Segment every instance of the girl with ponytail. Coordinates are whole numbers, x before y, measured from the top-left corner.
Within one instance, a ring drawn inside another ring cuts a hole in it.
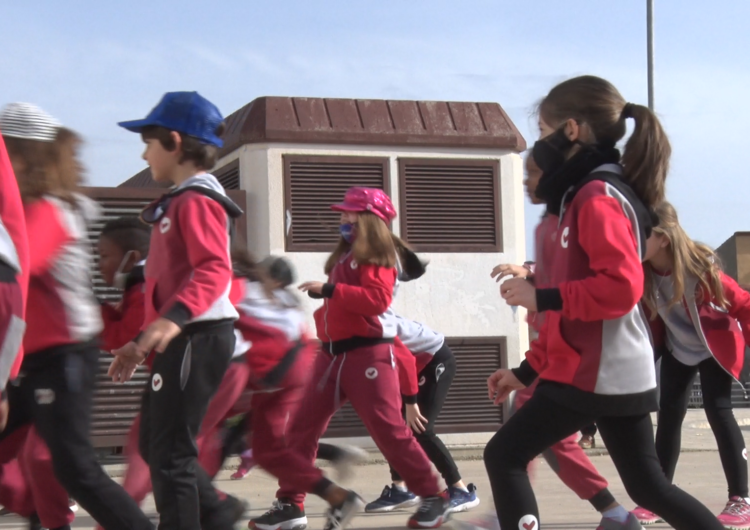
[[[530,461],[556,442],[595,422],[632,500],[659,514],[677,530],[719,530],[723,527],[705,506],[669,482],[657,462],[650,413],[657,410],[657,393],[652,350],[646,322],[638,306],[643,292],[643,257],[652,226],[651,210],[663,199],[671,145],[656,116],[646,107],[628,103],[610,82],[590,75],[571,79],[554,87],[539,105],[540,139],[535,143],[532,156],[543,173],[535,194],[544,201],[550,214],[559,216],[555,241],[550,248],[552,268],[544,287],[538,288],[524,279],[512,278],[501,284],[501,294],[509,305],[520,305],[545,315],[538,336],[519,368],[497,370],[488,380],[489,397],[496,403],[504,402],[511,392],[539,381],[535,392],[486,446],[485,459],[501,527],[537,530],[542,523],[526,469]],[[604,521],[600,529],[637,530],[641,526],[633,514],[624,514],[616,521]],[[636,123],[622,156],[615,145],[625,136],[627,119]]]

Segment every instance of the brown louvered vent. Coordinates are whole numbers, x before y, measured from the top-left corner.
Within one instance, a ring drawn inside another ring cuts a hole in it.
[[[134,419],[140,411],[141,396],[145,385],[149,378],[147,369],[140,367],[131,381],[125,384],[114,384],[107,375],[112,358],[110,352],[102,352],[94,397],[91,432],[92,442],[97,447],[122,447]],[[167,190],[151,188],[86,188],[82,190],[84,194],[97,201],[103,209],[101,218],[91,225],[88,235],[93,247],[93,275],[94,291],[101,301],[116,302],[122,297],[120,291],[106,287],[99,273],[97,243],[103,226],[112,219],[124,216],[138,216],[143,207],[162,195]],[[245,201],[245,191],[231,191],[227,194],[244,209]],[[238,236],[244,237],[245,216],[238,220]]]
[[[330,210],[330,205],[342,201],[346,190],[353,186],[359,186],[380,188],[389,193],[388,158],[362,157],[284,156],[285,215],[286,251],[311,252],[331,252],[339,239],[339,214]]]
[[[212,172],[222,186],[227,190],[240,190],[240,168],[239,159],[238,159]]]
[[[455,356],[457,365],[455,377],[444,405],[436,424],[436,433],[491,432],[497,430],[503,422],[503,407],[494,406],[487,398],[486,381],[490,374],[501,367],[507,367],[506,341],[504,337],[463,338],[455,337],[446,339]],[[346,404],[332,419],[325,437],[335,437],[368,436],[367,431],[350,404]]]
[[[502,252],[499,176],[498,161],[443,159],[399,159],[401,235],[420,252]]]

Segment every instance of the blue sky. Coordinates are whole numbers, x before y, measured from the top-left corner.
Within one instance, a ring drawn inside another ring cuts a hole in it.
[[[0,104],[15,101],[35,102],[86,137],[85,159],[92,185],[115,185],[142,169],[140,138],[115,126],[116,121],[144,116],[166,90],[199,90],[227,114],[262,95],[489,101],[497,101],[505,108],[531,145],[537,134],[531,114],[534,103],[558,81],[579,74],[596,74],[611,80],[629,101],[646,104],[646,0],[610,1],[595,0],[463,1],[426,0],[332,1],[238,1],[190,2],[131,0],[127,2],[33,1],[4,3],[0,11],[5,52],[0,57]],[[750,1],[656,0],[656,108],[671,138],[674,152],[667,193],[680,211],[683,223],[693,237],[717,246],[735,231],[750,229],[746,155],[750,106],[745,102],[750,89],[750,32]],[[541,210],[528,207],[525,224],[531,232]]]

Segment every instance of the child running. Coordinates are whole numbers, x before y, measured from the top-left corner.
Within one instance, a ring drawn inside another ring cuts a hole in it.
[[[750,344],[750,295],[721,271],[718,258],[710,248],[689,238],[679,223],[677,213],[671,204],[664,202],[656,210],[660,222],[649,242],[651,256],[646,264],[644,302],[651,318],[655,348],[662,354],[660,412],[656,437],[656,450],[661,466],[669,481],[673,480],[680,452],[681,431],[695,375],[699,372],[705,412],[716,439],[728,487],[729,499],[718,519],[728,529],[750,529],[750,504],[748,500],[748,468],[743,434],[733,414],[731,394],[733,382],[738,380],[744,365],[746,344]],[[662,518],[644,507],[633,511],[644,524],[654,524]]]
[[[413,397],[402,389],[405,421],[413,431],[418,442],[445,481],[450,495],[452,512],[463,512],[477,506],[480,502],[474,484],[465,485],[456,464],[447,448],[434,431],[436,421],[444,404],[456,373],[456,360],[443,335],[422,324],[394,314],[392,318],[397,326],[397,335],[406,350],[406,363],[416,363],[418,393]],[[366,506],[365,511],[369,513],[388,512],[413,506],[419,503],[419,497],[410,491],[394,467],[390,466],[392,484],[385,487],[380,497]]]
[[[642,528],[635,520],[616,500],[608,488],[608,481],[601,476],[593,464],[577,442],[577,434],[572,434],[545,450],[542,455],[561,480],[582,499],[589,501],[594,508],[602,514],[602,518],[597,530],[628,530]],[[552,256],[557,240],[558,216],[545,211],[535,231],[535,252],[538,260],[534,263],[528,262],[523,266],[513,265],[500,265],[491,272],[498,282],[508,276],[528,279],[538,290],[550,284],[550,275],[553,265]],[[543,204],[542,200],[537,197],[536,190],[542,174],[530,151],[526,159],[526,175],[525,184],[528,197],[532,204]],[[528,387],[517,391],[512,402],[512,414],[525,404],[535,392],[537,381]],[[533,339],[538,335],[544,320],[544,313],[530,311],[528,317]],[[499,522],[494,515],[472,523],[463,525],[465,529],[476,528],[499,528]]]
[[[541,524],[537,503],[526,472],[529,462],[552,444],[595,422],[632,500],[659,514],[677,530],[717,530],[724,528],[705,506],[669,482],[657,462],[650,413],[657,409],[655,371],[647,328],[638,306],[643,290],[643,270],[641,262],[652,221],[648,210],[663,200],[670,150],[669,142],[655,115],[646,107],[627,103],[611,83],[592,75],[567,80],[552,89],[539,106],[540,140],[535,143],[532,156],[544,173],[535,193],[545,201],[549,212],[560,217],[549,287],[538,289],[524,279],[509,279],[500,286],[506,303],[545,313],[541,331],[522,365],[512,370],[500,369],[487,380],[490,399],[499,404],[512,392],[540,380],[535,393],[487,444],[484,456],[502,529],[538,529]],[[627,119],[636,121],[622,157],[614,145],[625,135]]]
[[[442,492],[426,456],[402,418],[399,381],[393,357],[393,342],[397,333],[396,326],[381,318],[390,308],[396,287],[398,258],[407,247],[387,227],[397,215],[389,198],[382,190],[369,188],[351,188],[346,194],[343,203],[331,207],[341,213],[341,240],[326,262],[327,283],[312,281],[301,284],[300,289],[324,300],[324,304],[314,314],[318,335],[324,344],[316,360],[298,412],[290,429],[293,434],[283,456],[278,459],[280,467],[270,472],[279,478],[280,489],[275,507],[265,515],[251,521],[249,526],[262,530],[293,530],[304,513],[303,503],[306,493],[316,493],[330,504],[326,528],[344,528],[365,504],[357,494],[335,485],[314,466],[317,445],[331,418],[346,400],[350,401],[383,454],[405,480],[411,490],[423,499],[419,511],[409,519],[411,528],[437,528],[445,521],[450,511],[450,498]]]
[[[29,300],[27,308],[27,331],[24,337],[25,357],[21,368],[20,385],[11,387],[11,422],[0,438],[8,437],[20,425],[32,421],[37,432],[49,449],[56,478],[72,497],[98,522],[108,529],[151,529],[153,525],[121,487],[111,480],[98,463],[89,438],[92,402],[99,357],[97,338],[102,326],[98,305],[93,292],[90,267],[92,258],[87,232],[98,211],[96,203],[76,192],[82,179],[80,162],[77,157],[80,141],[75,133],[60,126],[59,122],[34,105],[18,103],[9,105],[0,114],[0,128],[5,139],[24,203],[30,255],[29,270],[30,275]],[[67,499],[62,497],[63,508],[67,508]],[[45,476],[36,476],[36,480],[45,481]]]
[[[126,381],[149,354],[154,355],[151,382],[144,394],[140,430],[140,451],[150,469],[161,529],[211,530],[231,527],[242,515],[245,506],[233,497],[221,498],[213,487],[210,478],[197,463],[196,437],[210,400],[217,390],[231,359],[235,342],[233,322],[239,317],[229,298],[232,281],[230,242],[233,220],[241,215],[241,209],[227,197],[221,184],[206,171],[214,166],[224,127],[223,118],[216,106],[195,92],[174,92],[166,94],[145,119],[119,123],[125,129],[140,133],[146,147],[143,157],[148,163],[155,181],[172,185],[173,189],[143,210],[141,219],[154,226],[145,271],[145,319],[142,333],[115,353],[110,373],[115,381]]]

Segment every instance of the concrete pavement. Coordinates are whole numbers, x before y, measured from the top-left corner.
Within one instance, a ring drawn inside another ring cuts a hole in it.
[[[683,432],[683,450],[675,482],[695,496],[716,513],[720,512],[726,501],[726,485],[713,436],[707,425],[702,411],[690,411]],[[534,485],[540,505],[542,528],[550,530],[587,530],[596,528],[599,516],[588,503],[580,500],[562,484],[541,458],[534,474]],[[251,503],[252,509],[248,516],[259,516],[270,506],[276,487],[275,479],[257,469],[243,481],[229,481],[230,469],[220,475],[217,486],[227,492],[246,499]],[[481,453],[479,448],[455,448],[455,454],[460,457],[459,467],[466,481],[477,484],[482,504],[471,513],[456,515],[457,519],[466,519],[491,507],[489,485],[483,465],[478,457]],[[389,478],[387,466],[379,461],[378,455],[373,455],[373,463],[358,467],[356,477],[349,485],[369,501],[377,497]],[[410,513],[400,512],[383,515],[363,515],[355,519],[352,527],[360,529],[403,528]],[[601,472],[611,482],[610,489],[628,510],[633,507],[607,455],[592,451],[592,460]],[[307,506],[310,530],[321,530],[324,523],[322,516],[326,503],[315,497],[310,497]],[[16,517],[0,517],[0,530],[25,529],[27,523]],[[746,442],[750,442],[750,409],[739,409],[736,413],[745,434]],[[79,512],[73,528],[93,528],[94,523],[87,514]],[[147,513],[154,513],[153,501],[150,497],[144,507]],[[668,525],[657,525],[649,528],[666,529]],[[117,474],[118,468],[110,468],[113,474]]]

